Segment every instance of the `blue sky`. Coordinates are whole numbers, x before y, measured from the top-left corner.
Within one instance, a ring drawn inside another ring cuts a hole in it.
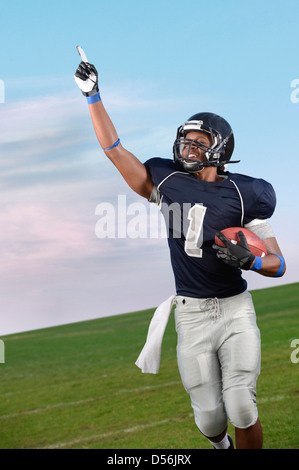
[[[98,68],[103,101],[116,126],[123,144],[143,161],[153,156],[170,157],[177,127],[191,115],[200,111],[212,111],[224,116],[233,127],[236,143],[234,158],[242,161],[230,170],[268,179],[275,187],[278,203],[271,223],[287,260],[288,272],[282,280],[263,278],[253,273],[246,274],[251,289],[298,281],[295,241],[293,235],[298,229],[298,145],[299,103],[291,102],[291,82],[299,77],[298,59],[298,24],[299,5],[297,1],[245,1],[159,0],[91,1],[84,7],[80,1],[43,2],[11,1],[1,5],[1,58],[0,79],[5,86],[5,102],[0,104],[1,225],[0,242],[2,262],[0,267],[2,312],[0,335],[156,306],[174,291],[166,239],[99,239],[95,236],[96,206],[107,201],[116,207],[119,195],[126,195],[128,204],[144,202],[127,187],[98,146],[91,124],[86,103],[72,77],[80,60],[75,47],[78,43],[83,47],[89,60]]]

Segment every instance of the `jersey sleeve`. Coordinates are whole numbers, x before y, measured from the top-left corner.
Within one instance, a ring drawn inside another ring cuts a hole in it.
[[[254,219],[262,219],[264,220],[269,218],[273,215],[276,205],[276,195],[274,189],[271,184],[261,179],[253,179],[251,183],[251,191],[246,191],[246,195],[244,199],[244,223],[246,224],[250,222]]]
[[[157,188],[160,183],[172,173],[178,170],[177,164],[170,159],[160,158],[152,158],[148,160],[144,163],[152,178],[154,184]]]

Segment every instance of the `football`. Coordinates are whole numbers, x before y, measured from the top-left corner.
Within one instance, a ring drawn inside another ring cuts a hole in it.
[[[267,250],[265,245],[263,241],[254,233],[248,229],[241,227],[230,227],[220,231],[233,243],[239,244],[238,232],[241,231],[243,232],[246,238],[249,248],[251,252],[254,256],[263,257],[267,254]],[[215,238],[215,243],[220,246],[225,246],[216,235]]]

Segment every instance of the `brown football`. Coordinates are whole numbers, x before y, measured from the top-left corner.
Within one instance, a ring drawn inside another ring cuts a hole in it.
[[[250,250],[252,254],[259,257],[263,257],[267,254],[267,250],[265,245],[263,241],[254,233],[248,229],[241,227],[230,227],[220,231],[228,238],[228,239],[234,243],[239,244],[238,232],[241,231],[243,232],[245,236]],[[224,244],[219,240],[217,236],[215,236],[215,243],[220,246],[224,246]]]

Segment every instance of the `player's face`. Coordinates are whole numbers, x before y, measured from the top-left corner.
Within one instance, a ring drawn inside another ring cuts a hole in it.
[[[189,160],[200,161],[206,161],[205,151],[197,146],[196,143],[200,143],[207,147],[211,146],[211,140],[209,136],[205,133],[199,132],[188,132],[185,137],[189,142],[185,147],[182,152],[182,157]],[[194,141],[195,143],[190,145],[190,141]]]

